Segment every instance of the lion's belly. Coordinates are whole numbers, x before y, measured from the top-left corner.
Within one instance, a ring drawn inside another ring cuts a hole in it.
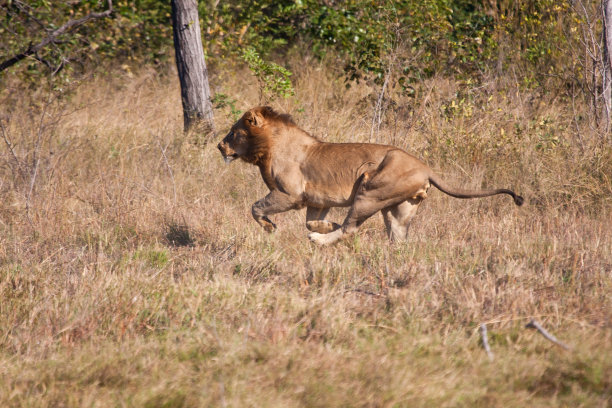
[[[367,171],[375,169],[384,158],[388,151],[396,148],[390,146],[347,143],[343,144],[327,143],[319,143],[310,152],[306,160],[302,162],[301,169],[304,184],[304,203],[309,206],[327,208],[325,207],[351,206],[353,196],[362,175]]]
[[[335,188],[331,189],[324,186],[308,183],[307,182],[304,194],[304,203],[308,206],[323,208],[334,207],[342,207],[351,205],[352,193],[352,187],[346,188]]]

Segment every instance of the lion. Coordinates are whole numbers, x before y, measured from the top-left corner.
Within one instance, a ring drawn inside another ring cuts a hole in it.
[[[388,145],[361,143],[329,143],[312,136],[297,126],[290,115],[279,113],[267,106],[260,106],[246,111],[217,146],[227,164],[238,159],[257,166],[266,185],[270,190],[269,194],[252,205],[252,217],[268,232],[275,231],[276,225],[267,217],[290,210],[306,208],[306,227],[310,231],[309,238],[317,244],[327,245],[357,231],[361,224],[377,212],[382,212],[389,240],[402,241],[407,238],[408,226],[422,201],[426,198],[431,185],[453,197],[465,199],[491,196],[501,194],[510,195],[518,206],[523,205],[523,198],[509,189],[468,190],[450,188],[423,162],[401,149]],[[350,207],[342,225],[324,219],[332,207]]]

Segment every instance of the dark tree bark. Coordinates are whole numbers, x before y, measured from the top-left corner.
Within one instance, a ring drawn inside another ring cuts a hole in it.
[[[171,4],[172,10],[172,19],[176,60],[181,89],[181,94],[184,117],[184,132],[193,131],[210,133],[214,131],[213,112],[211,104],[207,70],[204,57],[196,0],[172,0]]]

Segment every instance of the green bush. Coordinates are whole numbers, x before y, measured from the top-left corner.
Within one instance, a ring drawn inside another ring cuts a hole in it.
[[[297,46],[309,49],[315,56],[336,60],[344,67],[347,80],[370,80],[381,83],[392,66],[395,78],[405,90],[434,73],[477,78],[491,69],[502,70],[511,63],[527,86],[538,85],[552,77],[579,76],[580,65],[567,56],[572,45],[581,49],[578,26],[583,23],[573,10],[569,0],[531,0],[520,2],[505,0],[492,4],[483,0],[350,0],[339,2],[316,0],[232,0],[221,2],[210,0],[198,2],[205,49],[210,62],[246,61],[259,79],[289,77],[270,62],[265,68],[257,59],[272,60],[282,56],[289,48]],[[39,60],[29,59],[12,71],[30,79],[47,75],[69,61],[56,77],[70,77],[71,71],[112,64],[154,64],[166,61],[172,54],[172,32],[169,2],[164,0],[115,0],[115,13],[109,18],[90,22],[67,34],[38,54]],[[46,32],[93,11],[102,11],[107,5],[97,0],[64,3],[46,0],[4,1],[0,6],[5,15],[0,24],[0,55],[14,55],[44,38]],[[265,92],[286,93],[289,82],[270,83],[265,79]],[[262,73],[271,69],[276,74]]]
[[[272,62],[268,62],[264,61],[253,47],[249,47],[245,49],[242,57],[257,80],[259,85],[260,95],[260,102],[272,100],[278,96],[285,97],[293,95],[294,91],[290,79],[292,73],[285,68]]]

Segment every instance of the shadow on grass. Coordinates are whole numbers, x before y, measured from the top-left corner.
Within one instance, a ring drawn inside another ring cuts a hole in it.
[[[171,221],[166,224],[165,238],[169,245],[177,247],[191,247],[195,246],[195,242],[190,233],[188,226],[184,224]]]

